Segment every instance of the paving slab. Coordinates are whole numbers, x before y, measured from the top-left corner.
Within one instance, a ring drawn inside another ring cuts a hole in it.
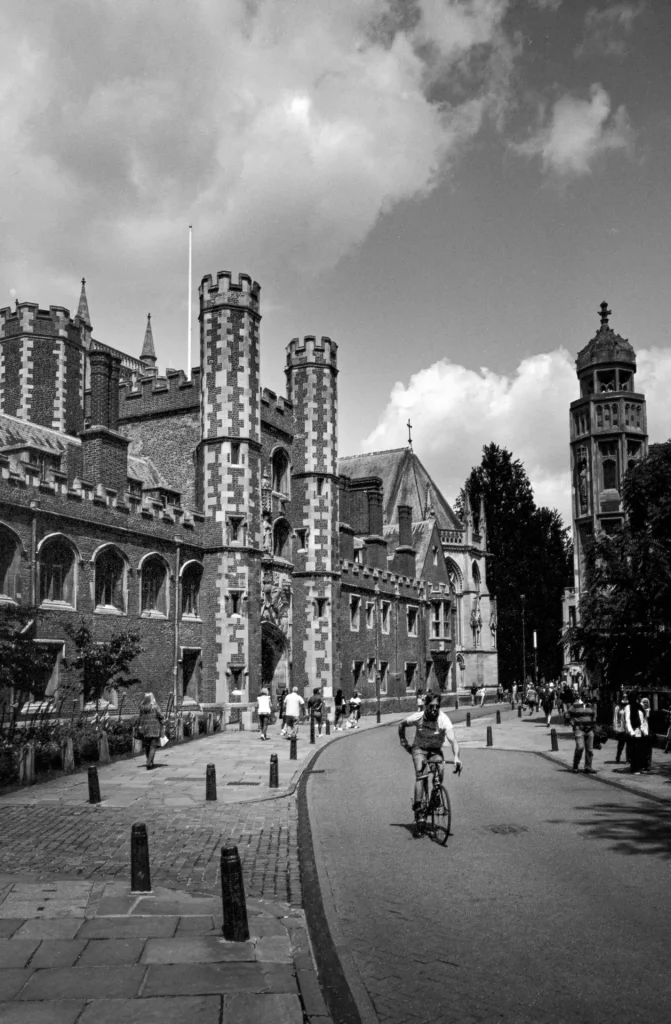
[[[0,1024],[75,1024],[85,1005],[84,1000],[46,1000],[42,1002],[29,1003],[13,1002],[0,1002]]]
[[[20,928],[23,923],[23,919],[0,919],[0,938],[9,938]]]
[[[127,965],[138,964],[147,939],[139,938],[97,938],[89,940],[87,945],[78,962],[78,966]]]
[[[40,968],[73,967],[86,947],[86,940],[66,939],[44,939],[30,961],[30,967],[36,969]]]
[[[206,934],[213,932],[215,927],[213,916],[208,916],[180,917],[176,935],[179,936],[189,935]]]
[[[110,997],[131,998],[137,995],[145,973],[145,968],[141,966],[94,966],[38,970],[33,973],[18,996],[20,1000],[67,999],[78,998],[89,999]]]
[[[175,916],[169,917],[119,917],[97,918],[88,920],[82,925],[78,934],[79,938],[134,938],[172,937],[176,931],[179,918]]]
[[[216,899],[198,900],[194,899],[189,901],[179,900],[156,900],[142,899],[132,910],[132,916],[167,916],[171,915],[188,916],[201,916],[205,914],[217,914],[221,909],[221,901]]]
[[[288,963],[292,963],[292,950],[291,943],[286,933],[284,936],[280,935],[267,936],[259,939],[256,945],[256,957],[261,962]]]
[[[28,981],[33,974],[33,971],[29,969],[0,969],[0,1002],[7,1000],[12,1000]]]
[[[160,997],[127,1000],[121,999],[95,1000],[88,1004],[78,1024],[184,1024],[189,1021],[196,1021],[200,1024],[220,1024],[221,1014],[221,995],[187,997],[175,996],[170,998]],[[228,1024],[237,1024],[236,1019],[229,1019]]]
[[[142,997],[162,995],[202,995],[238,992],[269,992],[273,990],[259,964],[255,963],[224,963],[226,964],[150,965],[147,969],[147,979],[142,991]]]
[[[259,965],[263,973],[266,983],[268,991],[283,993],[293,993],[298,994],[298,988],[296,974],[292,965],[259,962]]]
[[[37,918],[26,920],[14,934],[13,938],[66,939],[73,939],[81,928],[83,923],[82,918],[69,918],[51,919]]]
[[[142,964],[191,964],[251,962],[256,960],[256,950],[253,942],[229,942],[215,936],[192,935],[167,939],[149,939],[146,943],[142,957]]]
[[[0,965],[4,968],[21,968],[26,967],[31,957],[36,950],[39,944],[39,940],[31,939],[22,939],[0,939]]]
[[[251,994],[236,993],[224,996],[224,1005],[223,1020],[224,1024],[303,1024],[303,1014],[300,1001],[297,995],[285,993]]]

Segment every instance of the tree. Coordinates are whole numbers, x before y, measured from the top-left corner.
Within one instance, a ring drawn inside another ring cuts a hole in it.
[[[35,607],[17,606],[13,604],[3,604],[0,608],[0,701],[3,705],[12,704],[12,723],[21,706],[29,699],[40,701],[44,698],[53,666],[53,651],[35,642],[35,636],[38,611]]]
[[[607,686],[615,690],[644,682],[651,686],[667,684],[671,667],[671,447],[671,443],[654,447],[647,457],[634,465],[625,476],[623,486],[624,521],[620,529],[611,534],[599,534],[586,546],[583,585],[580,597],[579,626],[567,633],[566,640],[577,646],[588,667],[594,672],[603,671]]]
[[[561,600],[564,588],[569,584],[571,562],[569,534],[556,510],[536,507],[532,489],[523,464],[505,449],[492,443],[484,447],[481,464],[472,469],[465,485],[476,526],[479,520],[481,501],[484,505],[487,535],[487,576],[490,593],[497,599],[498,621],[497,641],[499,656],[499,677],[504,686],[522,678],[522,642],[523,594],[528,674],[534,666],[532,636],[537,632],[538,676],[553,678],[559,674],[562,662],[561,638],[562,620]]]
[[[97,702],[104,697],[105,691],[110,688],[126,688],[141,681],[137,677],[129,676],[131,664],[142,650],[139,633],[128,631],[115,633],[108,641],[95,640],[87,624],[83,621],[76,627],[65,627],[75,646],[76,656],[67,664],[80,674],[81,688],[85,702]]]

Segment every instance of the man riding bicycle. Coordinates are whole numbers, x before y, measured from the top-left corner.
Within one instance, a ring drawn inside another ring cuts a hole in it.
[[[423,711],[412,714],[399,724],[398,731],[401,745],[412,754],[415,770],[415,783],[413,811],[420,812],[423,806],[424,781],[428,776],[428,761],[440,763],[440,781],[442,785],[444,769],[444,760],[442,749],[446,742],[450,744],[454,757],[455,768],[460,770],[459,748],[451,721],[447,715],[440,710],[441,696],[429,692],[426,696]],[[415,727],[415,735],[411,746],[406,739],[405,732],[408,726]]]

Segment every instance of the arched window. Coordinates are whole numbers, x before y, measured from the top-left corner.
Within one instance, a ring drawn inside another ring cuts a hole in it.
[[[613,403],[612,408],[612,419],[613,425],[618,425],[618,405]]]
[[[604,427],[609,428],[611,424],[611,409],[610,405],[604,405]]]
[[[481,578],[479,567],[477,563],[473,561],[472,566],[472,571],[473,579],[476,591],[479,593],[480,590]]]
[[[183,569],[181,583],[181,609],[183,617],[199,617],[199,593],[203,570],[202,564],[194,561],[186,564]]]
[[[596,422],[597,428],[603,428],[603,407],[600,405],[596,405]]]
[[[166,564],[159,555],[150,555],[143,560],[141,571],[141,613],[146,616],[168,616],[168,572]]]
[[[16,536],[9,530],[0,527],[0,600],[18,600],[17,596],[20,590],[20,566],[21,554],[20,545]]]
[[[55,536],[44,541],[39,551],[39,592],[41,604],[54,602],[61,603],[74,607],[76,599],[76,558],[72,545],[63,536]]]
[[[111,547],[106,547],[98,555],[95,561],[95,600],[96,610],[126,612],[126,562],[122,555],[115,549]]]
[[[603,486],[604,490],[611,489],[617,489],[617,469],[616,460],[608,458],[603,461]]]
[[[272,466],[272,490],[287,496],[290,492],[289,480],[290,476],[290,464],[287,452],[283,449],[277,449],[273,454],[271,462]]]
[[[280,557],[286,559],[290,559],[290,543],[291,529],[286,519],[281,518],[275,521],[273,528],[273,553],[275,557]]]

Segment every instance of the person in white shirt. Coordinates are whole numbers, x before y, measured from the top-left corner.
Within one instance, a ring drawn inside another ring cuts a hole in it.
[[[453,752],[455,768],[460,766],[459,749],[450,718],[440,710],[440,695],[429,693],[426,697],[423,711],[412,714],[399,724],[398,731],[401,744],[412,756],[415,769],[415,781],[413,810],[419,811],[423,805],[424,781],[427,774],[428,759],[441,761],[440,779],[442,784],[444,768],[443,746],[448,742]],[[411,745],[406,739],[405,732],[407,727],[415,727],[415,735]]]
[[[262,740],[267,740],[267,730],[271,715],[271,707],[268,689],[264,687],[260,692],[257,702],[257,709],[259,724],[260,735]]]
[[[288,739],[298,736],[298,721],[301,714],[301,709],[305,702],[303,698],[298,692],[298,687],[294,686],[291,691],[286,697],[284,706],[285,716],[285,727],[289,733]]]

